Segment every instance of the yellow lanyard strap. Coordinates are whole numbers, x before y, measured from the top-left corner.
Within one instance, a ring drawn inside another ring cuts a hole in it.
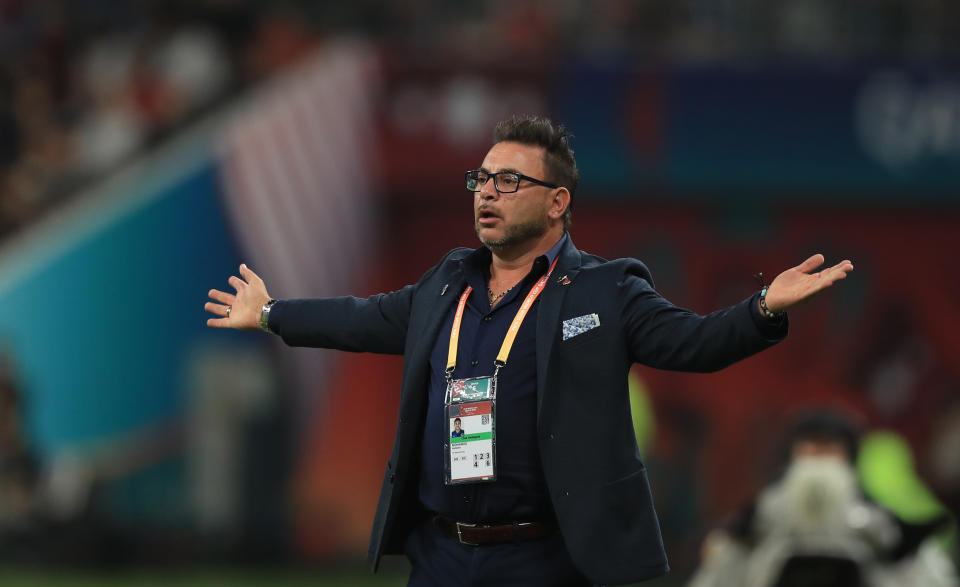
[[[498,364],[505,365],[509,354],[521,325],[533,303],[542,292],[559,259],[559,254],[551,265],[547,273],[540,278],[527,295],[514,318],[508,330],[499,352],[496,360]],[[469,285],[461,296],[454,319],[451,331],[446,370],[449,375],[455,370],[461,323],[466,301],[473,289]]]
[[[472,286],[467,286],[459,301],[457,309],[452,326],[448,351],[448,358],[446,368],[447,374],[452,373],[455,368],[459,339],[460,327],[464,310],[465,304],[472,290]]]

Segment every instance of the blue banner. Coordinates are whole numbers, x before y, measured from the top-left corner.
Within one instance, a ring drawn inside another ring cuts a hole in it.
[[[559,99],[557,117],[572,128],[585,188],[615,196],[658,197],[698,197],[718,193],[783,201],[821,199],[833,202],[896,201],[909,197],[911,203],[957,203],[960,195],[960,70],[894,66],[863,69],[820,67],[687,67],[641,70],[628,64],[576,64],[561,72],[564,92]]]
[[[48,455],[174,417],[183,407],[184,352],[207,337],[224,335],[207,330],[202,306],[213,277],[229,275],[240,261],[217,200],[216,174],[212,163],[205,163],[161,186],[152,186],[100,202],[91,202],[71,218],[41,226],[38,238],[15,251],[1,267],[6,277],[0,284],[0,331],[25,394],[33,448]]]

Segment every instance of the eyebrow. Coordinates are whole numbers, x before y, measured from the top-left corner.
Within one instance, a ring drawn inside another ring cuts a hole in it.
[[[519,171],[513,168],[504,168],[495,173],[512,173],[521,175],[525,175]],[[484,167],[480,167],[479,170],[480,171],[488,174],[493,173]]]

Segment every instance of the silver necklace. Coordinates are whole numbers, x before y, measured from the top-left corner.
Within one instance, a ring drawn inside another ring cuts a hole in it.
[[[515,288],[517,284],[515,284],[509,288],[498,294],[494,294],[491,288],[488,285],[488,295],[490,302],[491,307],[494,305],[502,298],[513,289]]]

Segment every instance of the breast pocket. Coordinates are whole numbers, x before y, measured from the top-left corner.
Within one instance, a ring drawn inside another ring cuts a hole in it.
[[[569,348],[572,348],[580,346],[595,340],[602,336],[605,332],[606,325],[601,325],[576,335],[561,342],[562,345]]]

